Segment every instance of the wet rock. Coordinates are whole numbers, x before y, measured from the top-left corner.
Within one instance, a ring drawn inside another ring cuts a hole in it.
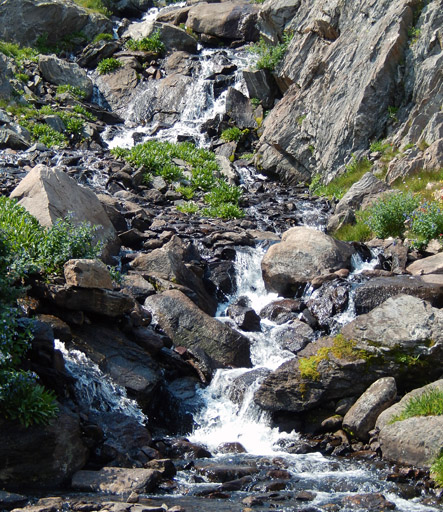
[[[252,308],[244,307],[237,305],[231,305],[227,310],[227,314],[236,324],[241,330],[251,332],[256,332],[261,330],[260,323],[260,318]]]
[[[81,259],[70,259],[64,265],[64,274],[67,286],[76,286],[84,288],[96,288],[113,289],[112,281],[108,270],[105,264],[99,260]]]
[[[278,324],[282,324],[295,319],[298,317],[298,313],[300,313],[304,306],[300,300],[284,299],[271,302],[260,311],[260,317],[269,319]]]
[[[115,240],[115,231],[113,226],[96,196],[91,190],[80,186],[64,172],[57,168],[50,168],[44,165],[37,165],[27,175],[14,190],[10,197],[18,200],[20,205],[24,207],[31,215],[35,216],[43,226],[50,226],[58,219],[71,214],[74,223],[88,222],[93,226],[99,226],[96,236],[102,241]]]
[[[86,93],[86,98],[88,98],[92,95],[93,89],[93,83],[82,68],[76,63],[71,63],[61,59],[52,55],[39,55],[39,69],[43,77],[49,82],[55,85],[69,85],[80,88],[82,90]]]
[[[378,380],[372,384],[350,409],[346,414],[343,420],[343,428],[359,439],[365,441],[369,440],[369,431],[373,429],[380,413],[384,410],[391,406],[396,398],[397,391],[395,379],[391,377],[387,377]]]
[[[86,353],[100,368],[103,372],[110,375],[116,383],[126,388],[142,407],[148,404],[152,399],[161,380],[160,370],[157,363],[139,346],[128,339],[116,329],[103,325],[96,325],[76,327],[73,331],[76,347]]]
[[[250,98],[257,98],[262,102],[263,108],[268,109],[273,108],[277,90],[274,79],[268,70],[253,70],[247,69],[243,71],[243,75],[248,91]]]
[[[174,458],[184,457],[186,459],[193,459],[208,458],[212,457],[211,453],[207,449],[200,445],[195,443],[192,443],[184,439],[175,439],[171,445],[168,449],[170,456]]]
[[[117,52],[120,46],[119,42],[115,41],[100,41],[98,42],[92,43],[85,47],[77,61],[78,65],[84,68],[95,69],[100,61],[106,58],[110,58],[113,54]]]
[[[255,25],[257,18],[258,8],[251,4],[239,3],[228,1],[220,4],[216,3],[199,3],[198,5],[192,6],[188,13],[188,17],[186,23],[194,32],[219,38],[237,41],[252,41],[258,39],[258,33]]]
[[[275,329],[273,334],[276,342],[277,342],[281,349],[290,351],[295,354],[299,352],[307,346],[314,339],[315,335],[314,330],[306,323],[299,320],[290,320],[289,322]]]
[[[8,128],[0,127],[0,149],[4,149],[8,148],[20,150],[24,150],[29,149],[30,145],[28,141],[14,131]]]
[[[312,298],[306,303],[309,310],[315,317],[321,327],[328,327],[330,324],[333,316],[346,310],[348,303],[349,292],[347,286],[341,286],[341,281],[331,281],[333,282],[326,283],[314,293]]]
[[[153,469],[158,471],[161,474],[162,478],[171,478],[175,476],[176,472],[176,467],[170,459],[154,459],[146,464],[145,467],[149,469]]]
[[[185,246],[179,237],[174,236],[171,240],[160,249],[156,249],[146,254],[139,254],[131,263],[131,268],[148,276],[154,277],[166,280],[179,285],[186,286],[194,292],[195,296],[195,302],[206,312],[211,315],[215,313],[216,307],[216,302],[205,289],[201,278],[196,275],[185,263],[191,253],[193,258],[199,257],[192,245]]]
[[[4,491],[0,491],[0,505],[1,509],[7,510],[11,510],[15,508],[20,508],[25,506],[28,501],[27,497],[19,494],[11,493]]]
[[[202,349],[212,358],[214,367],[230,365],[234,366],[247,367],[251,366],[249,351],[249,340],[239,333],[228,326],[212,318],[198,308],[191,300],[178,290],[172,290],[146,298],[145,307],[153,313],[161,327],[177,346],[182,345],[192,350],[198,348]]]
[[[70,328],[68,324],[63,321],[59,318],[53,315],[40,314],[35,316],[37,321],[45,323],[49,325],[53,331],[55,338],[63,342],[67,342],[71,341],[72,337],[72,333]]]
[[[77,490],[83,491],[119,494],[130,493],[134,491],[149,492],[155,488],[159,480],[160,476],[158,471],[150,469],[134,469],[106,467],[98,471],[79,471],[73,475],[72,482],[72,487]]]
[[[269,248],[262,261],[262,272],[266,287],[270,291],[274,291],[282,295],[292,295],[314,278],[340,269],[349,267],[351,257],[354,252],[353,248],[347,244],[334,239],[319,231],[303,227],[289,229],[283,234],[281,243],[275,244]]]
[[[82,31],[86,37],[91,38],[100,33],[112,31],[112,22],[105,16],[97,13],[93,13],[74,3],[67,3],[62,0],[55,0],[49,3],[37,3],[33,0],[5,0],[0,7],[0,38],[9,41],[15,41],[24,46],[32,46],[40,35],[48,33],[48,42],[53,43],[61,39],[68,34]]]
[[[60,411],[56,419],[45,426],[31,426],[27,428],[17,423],[12,424],[4,420],[0,420],[0,433],[2,441],[0,445],[0,485],[12,490],[22,488],[53,488],[67,482],[73,473],[82,467],[87,459],[87,450],[82,441],[78,416],[60,405]]]
[[[233,261],[217,261],[215,262],[209,262],[205,272],[205,282],[209,282],[212,286],[214,290],[212,294],[216,296],[218,300],[222,302],[226,301],[227,296],[231,295],[235,290],[235,267]]]
[[[228,443],[224,443],[217,447],[217,451],[221,453],[246,453],[246,450],[242,444],[238,442],[226,442]]]
[[[342,502],[345,507],[356,508],[374,512],[393,510],[396,508],[395,504],[387,500],[382,494],[378,493],[372,493],[370,494],[358,494],[351,496],[347,496],[342,499]]]
[[[246,394],[254,383],[259,379],[264,379],[270,372],[270,370],[266,368],[256,368],[258,369],[251,370],[244,373],[238,377],[234,378],[229,389],[229,399],[235,403],[242,404],[244,400]]]
[[[370,280],[355,290],[354,301],[357,315],[367,313],[391,297],[401,294],[406,294],[429,301],[435,307],[443,307],[443,282],[428,282],[420,276],[394,276],[392,277],[380,277]]]
[[[308,491],[300,491],[295,495],[295,499],[299,501],[305,502],[314,500],[316,496],[316,493]]]
[[[226,111],[235,124],[235,126],[241,129],[252,129],[257,128],[257,123],[254,116],[250,100],[242,93],[233,87],[229,87],[226,99]]]
[[[208,480],[212,482],[218,482],[223,483],[253,475],[259,472],[259,468],[254,465],[237,466],[233,464],[227,465],[218,464],[202,465],[196,464],[195,468],[197,472],[207,477]]]

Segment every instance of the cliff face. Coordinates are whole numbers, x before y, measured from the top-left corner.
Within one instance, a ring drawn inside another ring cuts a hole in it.
[[[423,5],[417,0],[365,0],[357,3],[351,0],[282,1],[266,0],[262,10],[262,31],[275,39],[286,29],[292,30],[294,35],[284,60],[277,71],[277,80],[282,90],[287,89],[283,98],[267,117],[258,152],[258,163],[265,172],[277,174],[288,183],[310,180],[313,174],[319,173],[327,180],[341,172],[354,153],[357,157],[369,148],[370,143],[390,135],[399,146],[417,142],[429,125],[430,139],[439,138],[439,131],[435,125],[441,125],[443,43],[442,38],[442,0],[433,0]],[[426,140],[430,144],[435,140]]]

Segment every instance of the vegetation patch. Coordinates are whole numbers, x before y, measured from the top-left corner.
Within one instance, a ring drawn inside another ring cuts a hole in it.
[[[346,166],[346,172],[343,174],[334,178],[328,185],[322,184],[320,175],[314,176],[309,187],[312,194],[329,197],[327,198],[340,200],[353,184],[360,180],[366,172],[370,171],[372,164],[368,159],[357,160],[353,155],[351,163]]]
[[[127,48],[133,51],[139,51],[152,52],[158,54],[162,54],[165,50],[165,46],[161,39],[159,29],[149,36],[139,40],[129,39],[126,43]]]
[[[403,410],[398,414],[392,417],[389,423],[391,424],[395,422],[404,420],[412,417],[423,416],[435,416],[443,414],[443,391],[436,388],[431,388],[431,389],[419,395],[408,400]]]
[[[82,88],[68,84],[64,84],[66,85],[61,85],[57,86],[56,94],[58,95],[61,94],[68,93],[77,99],[81,100],[85,98],[87,93]]]
[[[258,42],[250,46],[250,52],[258,56],[258,59],[255,65],[257,69],[266,69],[270,71],[273,71],[281,61],[285,54],[293,35],[292,33],[285,33],[283,36],[283,42],[274,45],[262,37]]]
[[[439,487],[443,487],[443,453],[437,457],[437,458],[432,465],[430,469],[431,476],[435,482]]]
[[[189,142],[174,143],[151,140],[141,144],[137,145],[130,149],[114,148],[111,152],[115,157],[120,158],[137,167],[143,166],[145,173],[145,180],[150,181],[155,175],[164,177],[170,183],[177,182],[176,189],[188,202],[197,195],[209,206],[200,211],[203,216],[226,218],[237,218],[244,215],[238,204],[242,191],[237,187],[229,185],[220,175],[220,171],[213,152],[200,148]],[[186,213],[197,213],[194,203],[187,207],[183,205],[179,206],[179,210]]]
[[[123,65],[122,62],[114,57],[110,57],[102,60],[98,63],[97,67],[97,71],[100,75],[109,74],[124,66]]]
[[[109,33],[100,33],[95,36],[92,42],[95,43],[97,43],[103,41],[110,41],[114,40],[114,38],[113,34]]]
[[[97,12],[106,16],[110,16],[112,14],[108,7],[108,2],[101,0],[74,0],[77,4],[81,6],[94,12]]]
[[[232,142],[233,141],[238,142],[244,134],[250,133],[248,129],[242,130],[239,128],[234,126],[226,129],[221,133],[221,139],[228,142]]]

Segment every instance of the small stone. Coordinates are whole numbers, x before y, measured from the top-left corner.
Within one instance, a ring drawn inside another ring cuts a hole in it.
[[[315,493],[308,491],[301,491],[296,494],[295,498],[300,501],[311,501],[316,498],[316,493]]]
[[[126,501],[128,503],[138,503],[139,501],[139,495],[137,492],[133,491],[129,496]]]

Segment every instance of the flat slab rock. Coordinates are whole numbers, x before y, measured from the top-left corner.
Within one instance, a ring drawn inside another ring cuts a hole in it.
[[[72,488],[76,490],[85,491],[100,492],[116,494],[122,494],[129,493],[133,491],[148,492],[152,491],[156,486],[160,476],[158,471],[151,469],[134,469],[110,467],[105,467],[98,471],[86,471],[88,470],[79,471],[73,475],[72,482]]]

